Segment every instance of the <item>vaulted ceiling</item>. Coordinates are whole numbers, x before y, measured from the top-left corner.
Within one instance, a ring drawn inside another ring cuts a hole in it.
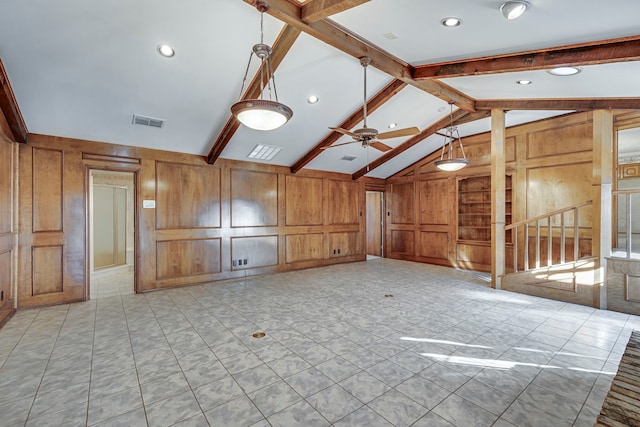
[[[270,7],[264,18],[265,42],[272,45],[279,100],[295,111],[291,121],[277,130],[262,132],[242,127],[230,114],[229,107],[238,100],[251,47],[260,40],[260,14],[249,0],[122,1],[40,0],[3,0],[0,4],[0,56],[29,132],[203,155],[213,162],[220,158],[244,160],[258,143],[283,148],[269,163],[287,166],[294,171],[306,168],[385,178],[441,147],[443,137],[437,134],[449,123],[449,101],[455,102],[455,118],[462,136],[490,130],[490,108],[506,109],[508,126],[578,110],[601,108],[640,109],[640,2],[631,0],[530,0],[531,7],[521,18],[508,22],[499,11],[502,0],[424,0],[268,0]],[[367,55],[373,60],[368,70],[369,125],[384,133],[393,122],[400,128],[416,126],[422,131],[416,136],[384,140],[394,149],[385,153],[353,144],[322,150],[325,146],[351,141],[350,137],[330,131],[328,127],[362,127],[363,71],[358,58]],[[166,120],[162,128],[132,125],[133,113]],[[553,76],[546,71],[558,65],[579,65],[581,73],[567,77]],[[171,59],[158,55],[157,46],[163,42],[172,46],[176,53]],[[443,18],[452,16],[462,19],[462,25],[450,29],[440,24]],[[255,60],[249,71],[249,80],[259,71]],[[310,94],[320,98],[314,105],[306,102]],[[517,85],[517,80],[530,80],[530,85]]]

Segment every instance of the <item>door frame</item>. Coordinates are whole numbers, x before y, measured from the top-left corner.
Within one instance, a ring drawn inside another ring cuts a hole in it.
[[[380,257],[384,258],[386,246],[385,245],[385,218],[384,214],[385,210],[384,208],[385,204],[385,192],[380,190],[365,190],[365,208],[368,208],[367,204],[366,197],[368,193],[379,193],[380,199],[378,208],[380,216]],[[368,240],[366,243],[365,255],[369,255],[367,250],[368,246]],[[365,235],[367,235],[367,231],[365,228]]]
[[[138,207],[140,190],[139,185],[140,168],[114,167],[99,165],[84,165],[85,201],[85,272],[84,301],[90,300],[91,272],[91,258],[92,254],[90,230],[90,223],[93,213],[91,209],[91,175],[92,171],[124,172],[132,174],[133,180],[133,224],[134,228],[133,243],[134,292],[139,294],[139,250],[140,244],[139,229],[139,211]]]

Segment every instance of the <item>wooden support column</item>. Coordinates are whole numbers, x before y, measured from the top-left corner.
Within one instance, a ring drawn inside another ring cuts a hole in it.
[[[592,254],[595,258],[594,275],[594,297],[593,306],[602,309],[607,309],[606,280],[606,257],[610,256],[612,237],[612,211],[613,157],[613,113],[609,110],[595,110],[593,114],[593,195]]]
[[[505,195],[505,110],[493,109],[491,112],[491,261],[492,287],[496,289],[501,289],[501,282],[505,269],[505,212],[506,206]]]

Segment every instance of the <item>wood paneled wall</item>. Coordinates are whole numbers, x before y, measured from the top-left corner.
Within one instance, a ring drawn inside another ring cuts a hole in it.
[[[491,255],[489,242],[460,241],[458,234],[458,181],[467,177],[491,175],[490,133],[463,138],[465,153],[472,163],[458,172],[441,172],[433,165],[440,155],[439,150],[387,179],[386,228],[385,244],[387,257],[486,271],[490,271]],[[511,176],[512,216],[513,222],[592,199],[593,139],[591,112],[572,114],[507,129],[505,141],[506,173]],[[580,218],[581,235],[591,235],[591,211]],[[507,264],[512,263],[511,247],[508,243],[506,251]]]
[[[4,323],[14,311],[14,293],[13,286],[15,275],[14,269],[15,251],[15,235],[13,223],[13,211],[14,199],[13,195],[14,153],[16,143],[12,141],[10,127],[1,111],[0,114],[0,326]]]
[[[91,169],[129,171],[135,174],[137,200],[135,212],[137,236],[136,253],[137,290],[143,291],[279,271],[284,271],[365,259],[365,183],[352,181],[350,175],[303,171],[293,176],[287,168],[255,163],[219,160],[215,165],[208,165],[203,157],[48,136],[30,135],[28,144],[20,146],[20,230],[21,240],[19,306],[24,307],[84,300],[88,294],[85,285],[88,279],[87,214],[88,178]]]

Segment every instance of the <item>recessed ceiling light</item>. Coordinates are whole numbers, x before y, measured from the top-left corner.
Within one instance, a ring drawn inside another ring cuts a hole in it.
[[[157,49],[160,55],[161,55],[168,58],[172,57],[176,54],[175,53],[174,49],[170,46],[166,44],[161,44],[157,46]]]
[[[307,102],[311,104],[314,104],[318,102],[319,100],[318,96],[312,95],[308,97]]]
[[[446,27],[456,27],[461,25],[463,21],[459,18],[453,17],[446,17],[441,20],[441,24]]]
[[[516,83],[520,85],[529,85],[533,83],[533,82],[529,80],[524,80],[524,79],[522,80],[517,80]]]
[[[393,122],[394,123],[390,123],[388,126],[389,129],[393,129],[397,127],[397,123]]]
[[[382,35],[389,40],[393,40],[398,39],[398,37],[395,33],[391,32],[389,32]]]
[[[513,20],[518,18],[524,14],[531,4],[526,1],[507,1],[501,5],[500,10],[505,18],[509,20]]]
[[[580,73],[580,69],[576,67],[566,66],[562,66],[564,67],[557,67],[550,70],[548,70],[548,73],[555,76],[569,76],[574,75]]]

